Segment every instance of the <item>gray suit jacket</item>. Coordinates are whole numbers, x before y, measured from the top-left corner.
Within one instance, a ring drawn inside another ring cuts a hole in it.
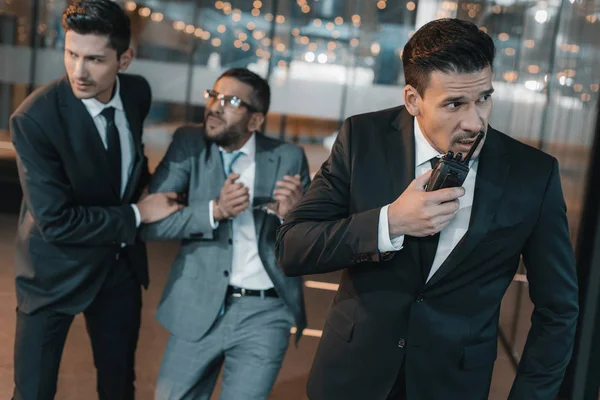
[[[232,243],[230,221],[221,221],[217,229],[213,231],[209,219],[209,202],[217,198],[226,178],[218,146],[206,141],[202,125],[189,125],[178,129],[164,158],[159,165],[150,184],[150,193],[173,191],[188,194],[188,207],[159,222],[145,226],[141,235],[147,240],[181,239],[181,248],[174,262],[163,293],[157,313],[159,322],[177,336],[192,341],[200,340],[209,329],[219,314],[226,292],[232,267]],[[256,168],[254,194],[254,206],[271,198],[276,181],[286,175],[300,174],[305,190],[310,183],[309,171],[304,151],[298,146],[256,134]],[[296,321],[298,339],[306,324],[306,319],[301,278],[286,277],[277,266],[274,251],[276,231],[280,224],[279,218],[261,211],[254,211],[254,217],[260,258],[280,297],[286,302]]]

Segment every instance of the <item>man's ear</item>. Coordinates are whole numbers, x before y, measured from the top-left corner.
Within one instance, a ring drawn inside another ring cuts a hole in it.
[[[129,66],[131,63],[135,55],[135,51],[131,48],[128,48],[120,57],[118,61],[119,63],[119,71],[122,72],[126,71]]]
[[[420,115],[420,108],[422,100],[421,96],[418,92],[414,87],[410,85],[406,85],[403,92],[404,98],[404,102],[406,110],[414,117]]]
[[[248,123],[248,131],[252,132],[259,131],[260,131],[262,125],[265,120],[265,115],[259,112],[254,112],[251,117]]]

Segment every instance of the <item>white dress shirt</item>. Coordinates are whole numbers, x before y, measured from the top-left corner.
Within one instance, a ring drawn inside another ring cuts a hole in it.
[[[133,140],[120,95],[120,86],[118,76],[116,80],[115,95],[106,105],[95,98],[85,99],[81,100],[92,118],[105,148],[107,148],[107,139],[106,135],[107,121],[105,117],[101,114],[104,109],[110,107],[115,107],[115,124],[119,133],[121,152],[121,186],[120,195],[123,196],[130,176],[133,168],[134,152],[134,145]],[[140,226],[141,218],[137,205],[131,204],[135,214],[136,222],[136,226]]]
[[[470,162],[470,170],[464,183],[465,195],[459,199],[459,209],[456,215],[452,220],[440,233],[439,241],[434,260],[427,281],[432,277],[449,255],[467,231],[469,225],[473,202],[475,184],[477,172],[478,160],[475,159]],[[429,160],[434,157],[441,156],[429,143],[423,134],[418,123],[415,118],[414,124],[415,150],[415,173],[416,177],[420,176],[430,170],[431,166]],[[381,209],[379,218],[378,241],[378,248],[381,253],[401,250],[404,239],[404,235],[393,238],[390,238],[388,222],[388,212],[389,204]]]
[[[244,184],[249,190],[250,206],[231,220],[233,233],[233,249],[232,270],[229,281],[230,285],[253,290],[267,290],[274,286],[264,267],[259,255],[252,205],[253,200],[256,165],[255,161],[256,147],[256,137],[254,133],[239,151],[242,153],[231,166],[232,172],[240,174],[240,178],[235,182]],[[214,230],[218,227],[218,222],[214,221],[212,210],[212,200],[209,204],[209,219]],[[221,152],[225,151],[222,147],[218,147]]]

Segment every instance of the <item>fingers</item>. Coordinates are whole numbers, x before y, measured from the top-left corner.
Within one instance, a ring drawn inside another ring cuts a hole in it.
[[[429,170],[413,180],[410,186],[415,189],[424,190],[424,187],[428,182],[430,178],[432,171],[433,170]]]
[[[240,178],[240,174],[235,173],[231,173],[226,179],[225,184],[233,184],[236,180]]]
[[[275,194],[273,198],[274,198],[275,201],[279,202],[279,203],[288,201],[289,199],[289,197],[285,195],[281,194]]]
[[[294,191],[287,188],[280,188],[273,191],[274,196],[279,196],[292,197],[298,193]]]
[[[232,174],[227,178],[220,197],[219,206],[221,208],[228,218],[232,218],[249,207],[250,202],[249,189],[241,183],[232,183],[235,179],[239,178],[239,174]]]
[[[167,200],[171,200],[176,201],[178,197],[178,193],[176,192],[162,192],[160,193],[156,193],[156,195],[160,195],[164,196]]]
[[[443,214],[436,217],[431,220],[433,226],[432,227],[433,229],[437,229],[437,231],[440,231],[445,226],[451,222],[454,218],[456,214],[452,213],[450,214]]]
[[[232,212],[234,216],[242,212],[248,208],[249,206],[249,202],[247,201],[237,206],[232,208]]]
[[[300,175],[297,174],[293,176],[288,175],[284,175],[282,179],[284,181],[298,185],[301,185],[301,179]]]
[[[303,188],[301,184],[300,177],[299,175],[290,176],[286,174],[282,179],[276,182],[278,188],[273,191],[274,199],[278,201],[288,201],[298,199],[302,196],[303,192]]]
[[[460,203],[458,199],[442,203],[438,205],[434,208],[435,215],[453,215],[457,213],[460,207]]]
[[[231,191],[226,192],[224,197],[227,199],[231,199],[244,196],[249,196],[249,189],[246,187],[241,187],[236,189],[232,189]]]
[[[250,205],[249,200],[245,200],[238,203],[234,205],[233,204],[229,204],[224,211],[225,213],[225,217],[228,218],[232,218],[236,216],[240,213],[246,210],[249,206]]]
[[[247,203],[249,204],[249,197],[247,196],[241,196],[243,197],[232,198],[234,199],[229,199],[227,202],[227,208],[233,208],[242,204]]]
[[[445,215],[436,217],[432,219],[427,223],[425,227],[423,227],[411,234],[412,236],[422,237],[436,234],[440,232],[447,227],[450,222],[454,219],[454,214],[449,215]]]
[[[278,188],[282,188],[287,189],[293,192],[300,192],[301,190],[301,186],[299,183],[286,181],[277,181],[276,183]]]
[[[232,184],[226,185],[224,186],[222,191],[223,195],[232,196],[234,196],[242,191],[246,192],[247,194],[250,190],[241,183],[234,183]]]
[[[287,175],[283,177],[283,180],[277,180],[276,184],[278,188],[284,188],[297,193],[301,193],[303,192],[303,188],[300,179],[298,175],[291,177]]]
[[[452,220],[454,218],[450,218],[450,219],[446,221],[439,224],[435,230],[436,231],[430,234],[435,234],[444,230],[449,224]]]
[[[180,203],[169,203],[168,206],[168,210],[170,211],[169,215],[172,213],[177,212],[185,208],[185,205],[184,205]]]
[[[439,204],[452,201],[457,199],[465,195],[465,191],[464,187],[454,187],[452,188],[446,188],[426,193],[425,196],[427,197],[425,201],[428,204]]]

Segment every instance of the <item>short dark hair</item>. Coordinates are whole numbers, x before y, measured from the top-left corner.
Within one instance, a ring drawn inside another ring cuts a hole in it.
[[[130,20],[123,9],[115,2],[111,0],[76,0],[64,10],[62,17],[62,25],[66,33],[69,29],[81,35],[90,34],[94,34],[108,36],[109,42],[109,46],[117,51],[118,59],[129,48],[131,39],[131,31]]]
[[[495,54],[495,47],[493,41],[489,35],[481,30],[473,23],[456,19],[440,19],[428,23],[421,27],[411,38],[404,47],[402,59],[406,84],[414,87],[422,97],[429,82],[430,74],[435,71],[446,73],[467,73],[478,72],[488,66],[492,67]]]
[[[235,68],[225,71],[217,80],[217,81],[225,77],[232,77],[243,83],[247,84],[253,88],[251,103],[258,111],[266,115],[270,106],[270,100],[271,94],[269,85],[267,81],[255,73],[245,68]]]

